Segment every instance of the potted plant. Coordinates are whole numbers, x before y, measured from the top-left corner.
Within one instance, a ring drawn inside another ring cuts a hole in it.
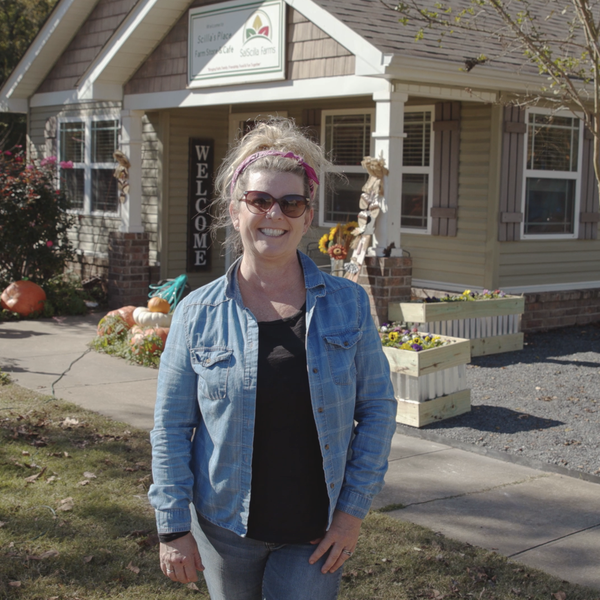
[[[424,300],[416,302],[390,304],[388,311],[388,319],[417,325],[420,331],[471,339],[471,356],[477,356],[519,350],[523,348],[523,334],[520,330],[521,316],[524,311],[524,297],[510,296],[499,290],[476,292],[465,290],[461,295],[446,295],[439,298],[427,296]]]
[[[357,222],[352,221],[343,225],[339,224],[331,228],[330,231],[322,236],[319,241],[319,250],[323,253],[329,255],[331,260],[331,274],[343,277],[345,275],[344,262],[349,252],[352,241],[355,239],[352,233],[354,229],[358,226]]]
[[[470,411],[470,390],[466,388],[466,365],[470,360],[470,344],[469,340],[420,332],[415,328],[409,330],[394,323],[384,325],[379,329],[384,352],[390,364],[392,382],[398,403],[397,422],[418,427]]]

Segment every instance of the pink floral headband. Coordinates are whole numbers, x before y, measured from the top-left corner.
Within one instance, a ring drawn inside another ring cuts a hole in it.
[[[291,152],[286,153],[275,150],[266,150],[255,153],[249,156],[238,166],[233,175],[230,187],[230,195],[233,196],[234,187],[239,177],[249,165],[266,156],[279,156],[296,160],[303,168],[309,180],[309,184],[310,198],[313,199],[314,195],[314,184],[319,185],[319,180],[313,168],[305,162],[303,158]]]

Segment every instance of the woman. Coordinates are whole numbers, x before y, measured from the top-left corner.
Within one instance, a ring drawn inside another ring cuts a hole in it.
[[[197,570],[203,571],[212,600],[253,600],[336,599],[343,565],[355,551],[361,523],[382,484],[395,423],[396,406],[388,368],[364,290],[349,281],[324,274],[297,247],[312,222],[318,180],[316,172],[326,164],[321,148],[303,135],[289,119],[272,119],[250,131],[228,155],[216,179],[220,202],[243,252],[225,276],[189,294],[176,310],[160,367],[154,429],[152,433],[154,482],[148,494],[157,516],[162,571],[173,580],[185,583],[197,580]],[[197,513],[200,530],[192,536],[190,504]]]

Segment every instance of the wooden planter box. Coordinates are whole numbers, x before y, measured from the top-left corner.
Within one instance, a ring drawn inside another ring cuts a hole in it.
[[[524,297],[508,297],[482,300],[424,303],[394,303],[389,305],[388,318],[392,321],[396,321],[416,324],[420,331],[442,335],[452,336],[471,340],[471,356],[479,356],[523,349],[523,334],[520,330],[521,316],[524,311]]]
[[[388,347],[382,348],[390,364],[392,382],[398,403],[397,422],[417,427],[421,427],[430,423],[470,411],[470,390],[466,388],[466,365],[470,360],[470,342],[467,340],[440,336],[453,342],[451,344],[419,352],[414,352]]]

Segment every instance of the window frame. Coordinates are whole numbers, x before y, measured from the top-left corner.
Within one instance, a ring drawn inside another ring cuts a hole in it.
[[[352,174],[357,173],[362,174],[366,174],[366,170],[360,165],[334,165],[319,174],[319,178],[322,183],[319,187],[318,212],[318,227],[333,227],[339,223],[325,220],[325,195],[326,189],[325,182],[327,173],[333,173]],[[322,144],[328,154],[329,150],[325,147],[326,133],[326,117],[340,115],[364,115],[369,114],[371,118],[371,136],[369,142],[369,155],[373,157],[374,147],[374,141],[373,134],[375,127],[375,117],[376,113],[375,108],[351,108],[347,109],[329,109],[321,111],[321,136]],[[358,216],[358,210],[356,216],[355,221]]]
[[[536,107],[528,107],[525,113],[526,130],[524,135],[523,160],[523,172],[521,210],[523,218],[520,224],[520,240],[562,240],[579,239],[579,216],[581,208],[581,194],[584,134],[585,133],[583,121],[577,112],[566,109],[553,110],[548,108]],[[527,154],[530,131],[529,120],[530,114],[565,116],[575,119],[579,123],[577,171],[559,171],[532,169],[527,169]],[[573,233],[525,234],[525,219],[527,204],[527,182],[529,178],[555,179],[563,181],[569,179],[575,182],[573,214]]]
[[[404,180],[404,174],[428,174],[428,189],[427,226],[424,228],[403,227],[401,218],[400,232],[405,234],[426,235],[431,235],[432,227],[432,222],[431,211],[434,188],[434,161],[435,135],[433,127],[435,119],[435,105],[409,105],[404,107],[404,115],[411,112],[430,112],[430,146],[429,167],[405,167],[402,159],[401,170],[401,175],[402,187]],[[400,197],[400,205],[402,211],[402,188],[401,186]],[[403,117],[403,132],[405,122]],[[407,139],[405,134],[404,139]]]
[[[63,123],[84,123],[84,162],[73,163],[73,169],[84,170],[84,185],[83,208],[68,209],[70,213],[89,216],[99,216],[120,217],[120,202],[116,198],[116,211],[110,211],[92,210],[92,170],[97,169],[110,169],[114,171],[117,161],[92,163],[92,123],[99,121],[115,121],[117,132],[117,149],[120,144],[121,132],[120,111],[103,111],[92,115],[60,116],[57,120],[57,159],[56,163],[58,184],[59,190],[61,186],[60,168],[61,156],[61,131]]]

